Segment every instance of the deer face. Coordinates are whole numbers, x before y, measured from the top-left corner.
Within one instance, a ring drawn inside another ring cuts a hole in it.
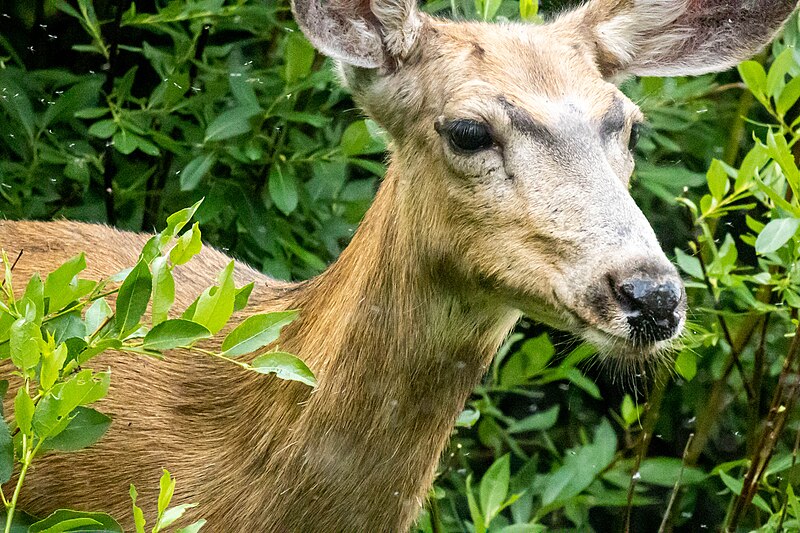
[[[629,358],[653,355],[680,332],[685,318],[685,296],[679,275],[664,255],[648,223],[627,192],[633,166],[632,150],[643,118],[637,107],[610,82],[627,74],[691,74],[723,69],[745,58],[769,40],[794,7],[794,1],[597,0],[544,26],[446,23],[418,14],[413,0],[338,0],[324,5],[296,0],[295,13],[301,26],[317,48],[342,61],[344,76],[362,107],[389,131],[394,141],[393,169],[400,181],[398,202],[420,224],[419,245],[425,258],[453,267],[457,276],[539,320],[579,334],[613,355]]]

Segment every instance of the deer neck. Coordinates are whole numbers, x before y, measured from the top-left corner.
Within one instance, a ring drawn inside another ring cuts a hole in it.
[[[418,510],[433,477],[440,454],[469,393],[478,382],[501,342],[518,317],[518,313],[493,301],[479,288],[458,283],[458,274],[421,256],[420,233],[428,230],[413,219],[401,201],[402,188],[416,179],[400,180],[391,169],[375,201],[350,246],[328,271],[305,286],[296,303],[303,316],[298,349],[318,376],[319,387],[310,395],[296,426],[296,439],[286,451],[293,479],[286,479],[284,487],[299,503],[286,507],[300,513],[312,499],[315,516],[326,513],[319,508],[326,494],[338,494],[334,501],[353,497],[351,523],[330,525],[331,529],[354,527],[377,531],[401,516],[398,528],[406,528]],[[329,517],[338,519],[346,514],[332,509]],[[419,218],[437,224],[427,213]],[[303,525],[302,515],[292,525]]]

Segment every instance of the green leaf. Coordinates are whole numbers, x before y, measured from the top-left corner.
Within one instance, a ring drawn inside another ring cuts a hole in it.
[[[111,418],[91,408],[79,406],[73,412],[69,423],[66,428],[53,437],[46,440],[42,445],[43,449],[55,450],[65,452],[77,451],[89,447],[101,439],[111,425]]]
[[[173,275],[167,263],[167,258],[160,256],[153,260],[151,264],[153,280],[153,285],[151,307],[152,325],[155,326],[167,320],[169,312],[175,300],[175,288]]]
[[[180,174],[180,190],[187,191],[195,190],[216,161],[216,156],[212,153],[198,156],[189,162]]]
[[[118,127],[117,123],[113,120],[107,119],[95,123],[89,128],[88,133],[89,135],[103,139],[111,138],[117,131]]]
[[[545,411],[531,415],[523,419],[515,421],[508,427],[507,431],[512,434],[536,431],[543,431],[551,428],[556,424],[559,413],[559,406],[556,405]]]
[[[29,321],[26,316],[17,320],[11,325],[10,332],[10,352],[12,361],[17,367],[26,372],[34,368],[38,365],[41,356],[40,347],[42,340],[41,330],[37,324]],[[36,315],[33,307],[29,306],[30,313],[26,313],[32,318]]]
[[[174,532],[176,533],[197,533],[206,523],[206,519],[201,519],[185,527],[179,529]]]
[[[5,483],[10,480],[14,470],[14,447],[13,442],[8,425],[3,418],[0,422],[0,483]]]
[[[766,78],[766,73],[763,66],[759,63],[755,61],[746,61],[737,66],[742,79],[759,101],[766,102],[766,95],[765,97],[767,83]]]
[[[626,428],[639,421],[643,406],[636,406],[630,394],[626,394],[623,399],[621,406],[620,412]]]
[[[236,290],[235,302],[234,307],[234,311],[240,311],[246,307],[251,293],[256,283],[252,282]]]
[[[94,119],[99,118],[106,115],[110,113],[110,109],[106,107],[92,107],[86,108],[76,111],[73,115],[77,118],[90,119]]]
[[[617,443],[613,428],[604,418],[595,431],[594,440],[591,444],[569,450],[564,456],[564,464],[547,476],[541,482],[544,489],[542,496],[542,505],[546,506],[558,502],[563,502],[577,495],[590,486],[596,477],[613,461]]]
[[[86,268],[85,254],[81,253],[65,262],[47,276],[44,289],[44,297],[49,300],[49,312],[60,310],[79,296],[80,289],[77,275]]]
[[[790,80],[784,88],[779,97],[776,104],[776,108],[779,115],[783,116],[792,108],[800,97],[800,77],[797,77]]]
[[[714,159],[711,164],[707,173],[707,178],[709,190],[714,198],[721,200],[726,193],[729,187],[729,176],[719,160]]]
[[[525,341],[517,352],[510,356],[500,371],[501,383],[505,386],[511,386],[523,384],[546,368],[549,362],[555,354],[555,350],[547,334],[543,334],[535,338]]]
[[[58,533],[66,531],[86,531],[123,532],[121,526],[109,515],[104,513],[86,512],[62,509],[58,509],[46,518],[35,523],[28,528],[29,533]]]
[[[93,334],[113,315],[113,311],[110,306],[104,298],[100,298],[93,303],[86,312],[85,321],[87,334]]]
[[[16,421],[21,432],[26,435],[30,435],[32,427],[31,428],[32,419],[34,414],[35,406],[29,395],[24,388],[20,388],[17,393],[14,404]]]
[[[166,509],[158,522],[158,527],[161,529],[168,527],[183,516],[186,511],[197,506],[197,504],[183,504]]]
[[[131,154],[138,146],[138,138],[136,135],[125,130],[120,130],[113,135],[113,140],[114,148],[121,153],[127,155]]]
[[[800,219],[796,218],[782,218],[770,221],[758,236],[755,246],[756,252],[760,254],[767,254],[775,251],[779,249],[789,241],[797,232],[800,227]]]
[[[290,33],[286,40],[284,56],[285,58],[285,69],[284,73],[287,84],[292,84],[308,76],[314,63],[315,55],[315,49],[307,40],[301,32]]]
[[[311,371],[302,360],[291,354],[280,352],[272,352],[257,357],[251,364],[252,368],[259,373],[266,374],[275,373],[280,379],[298,381],[313,387],[317,385],[316,379]]]
[[[476,533],[485,533],[486,529],[481,511],[475,498],[472,486],[472,474],[468,474],[466,482],[466,490],[470,514],[474,524]]]
[[[695,278],[700,280],[704,279],[703,270],[700,261],[697,257],[691,256],[676,248],[675,251],[676,257],[676,261],[681,269],[687,274]]]
[[[10,430],[0,411],[0,485],[9,481],[13,473],[14,465],[14,448]],[[5,389],[0,397],[0,408],[2,405],[2,396],[5,396]],[[8,382],[5,381],[6,390]]]
[[[228,139],[251,131],[250,119],[258,114],[262,113],[261,109],[248,107],[237,107],[223,112],[208,126],[205,136],[205,141],[218,141]]]
[[[298,315],[298,311],[283,311],[250,316],[227,335],[222,344],[223,355],[233,357],[251,353],[277,340],[283,327],[295,320]]]
[[[192,321],[181,319],[171,319],[160,323],[151,329],[144,338],[142,347],[149,350],[162,351],[173,349],[182,346],[189,346],[199,340],[211,337],[211,332],[204,326]]]
[[[283,214],[288,215],[292,213],[296,208],[298,204],[298,196],[296,179],[293,172],[292,167],[282,165],[277,163],[272,166],[269,176],[268,185],[270,196],[276,206]]]
[[[491,21],[495,16],[502,3],[502,0],[475,0],[475,7],[483,21]]]
[[[378,153],[384,150],[383,144],[377,141],[370,132],[366,120],[359,120],[349,125],[345,130],[342,136],[341,147],[343,154],[350,156],[374,153]]]
[[[158,235],[164,239],[164,244],[169,241],[169,239],[176,237],[186,225],[192,219],[204,200],[202,199],[191,206],[178,211],[167,217],[167,227]]]
[[[28,303],[34,305],[36,312],[36,317],[34,321],[40,322],[44,314],[45,307],[44,300],[44,284],[38,273],[34,273],[26,286],[25,292],[20,300],[22,308],[26,308]]]
[[[126,337],[130,332],[138,327],[141,318],[146,310],[150,299],[152,287],[152,279],[147,263],[141,259],[125,279],[119,290],[117,301],[116,315],[115,320],[116,328],[122,338]]]
[[[163,515],[172,499],[174,492],[176,482],[172,480],[169,472],[164,468],[159,484],[160,489],[158,499],[158,518],[155,530],[159,528]]]
[[[235,300],[235,289],[232,275],[235,262],[231,261],[220,274],[218,286],[207,288],[200,296],[191,317],[183,316],[205,326],[212,334],[216,334],[227,322],[232,314]]]
[[[146,523],[142,509],[136,505],[136,501],[138,495],[134,485],[131,483],[129,490],[130,497],[132,502],[132,508],[134,519],[135,529],[136,533],[145,533],[144,527]]]
[[[67,357],[68,350],[66,344],[61,343],[52,351],[48,349],[42,352],[42,366],[39,372],[39,386],[44,390],[49,390],[55,383]]]
[[[664,487],[673,487],[680,477],[681,482],[681,486],[696,484],[702,482],[707,476],[701,469],[683,466],[681,459],[664,457],[658,457],[644,459],[639,468],[639,472],[641,481],[649,484]]]
[[[56,384],[39,402],[36,406],[33,418],[33,427],[37,435],[41,438],[53,437],[66,428],[69,422],[69,417],[77,407],[87,405],[104,397],[107,393],[110,382],[110,372],[104,372],[93,374],[90,369],[84,369],[74,375],[66,381]]]
[[[487,528],[499,511],[508,493],[508,488],[510,477],[510,455],[506,454],[492,464],[483,477],[480,484],[480,504],[484,520],[484,524]]]
[[[529,21],[533,21],[537,19],[539,4],[538,0],[520,0],[520,8],[519,6],[520,17],[524,20]]]
[[[188,262],[202,250],[202,236],[199,228],[199,224],[195,222],[190,231],[185,232],[177,241],[175,245],[170,252],[170,260],[176,265],[181,265]]]
[[[770,96],[778,96],[785,85],[785,77],[791,67],[795,65],[794,52],[794,47],[788,47],[775,58],[769,69],[766,81],[766,93]]]
[[[687,381],[691,381],[696,374],[697,370],[697,356],[690,349],[684,349],[679,354],[675,362],[675,371]]]
[[[472,428],[479,419],[480,417],[480,411],[473,409],[466,409],[461,412],[457,418],[455,425],[458,427]]]

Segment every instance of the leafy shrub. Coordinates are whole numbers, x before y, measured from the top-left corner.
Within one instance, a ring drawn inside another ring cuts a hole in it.
[[[235,311],[245,308],[253,283],[237,289],[232,280],[233,261],[219,275],[219,284],[202,292],[179,318],[167,318],[174,302],[175,284],[171,269],[188,262],[201,250],[201,237],[197,224],[180,234],[197,210],[199,204],[168,217],[166,229],[148,240],[135,267],[109,279],[92,281],[79,278],[87,263],[82,253],[44,276],[33,275],[19,298],[13,289],[13,264],[4,252],[0,256],[2,272],[0,308],[0,357],[9,358],[22,382],[15,394],[13,418],[10,423],[0,417],[0,484],[8,482],[19,465],[11,497],[1,490],[0,495],[5,506],[7,533],[14,522],[17,500],[32,462],[47,451],[75,451],[92,445],[104,435],[112,419],[89,406],[107,395],[110,382],[110,371],[95,372],[88,367],[96,356],[110,349],[136,356],[163,357],[163,351],[179,348],[194,350],[201,356],[219,357],[246,370],[298,381],[315,386],[314,376],[302,361],[287,353],[270,352],[257,356],[250,364],[235,358],[256,351],[277,340],[281,328],[298,315],[293,311],[251,315],[226,334],[218,354],[195,346],[196,342],[212,337],[226,325]],[[28,531],[49,531],[59,522],[59,532],[101,525],[107,530],[122,531],[109,515],[61,510],[42,520],[32,523]],[[168,509],[175,483],[166,471],[161,481],[161,494],[154,532],[169,526],[191,506],[184,504]],[[144,525],[142,511],[135,506],[136,490],[130,486],[137,531]],[[0,398],[8,392],[9,381],[0,381]],[[180,530],[186,533],[199,530],[201,522]],[[148,307],[151,311],[149,325],[143,322]],[[115,311],[106,301],[115,296]]]

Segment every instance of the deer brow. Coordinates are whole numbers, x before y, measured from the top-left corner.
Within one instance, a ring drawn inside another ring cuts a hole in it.
[[[526,111],[508,100],[504,95],[498,95],[497,99],[509,117],[512,127],[519,131],[546,141],[551,142],[556,140],[555,134],[544,124],[537,120]]]
[[[600,131],[601,137],[605,138],[609,136],[617,133],[624,128],[626,121],[626,117],[624,107],[624,102],[619,97],[614,97],[612,104],[608,110],[600,120]]]

